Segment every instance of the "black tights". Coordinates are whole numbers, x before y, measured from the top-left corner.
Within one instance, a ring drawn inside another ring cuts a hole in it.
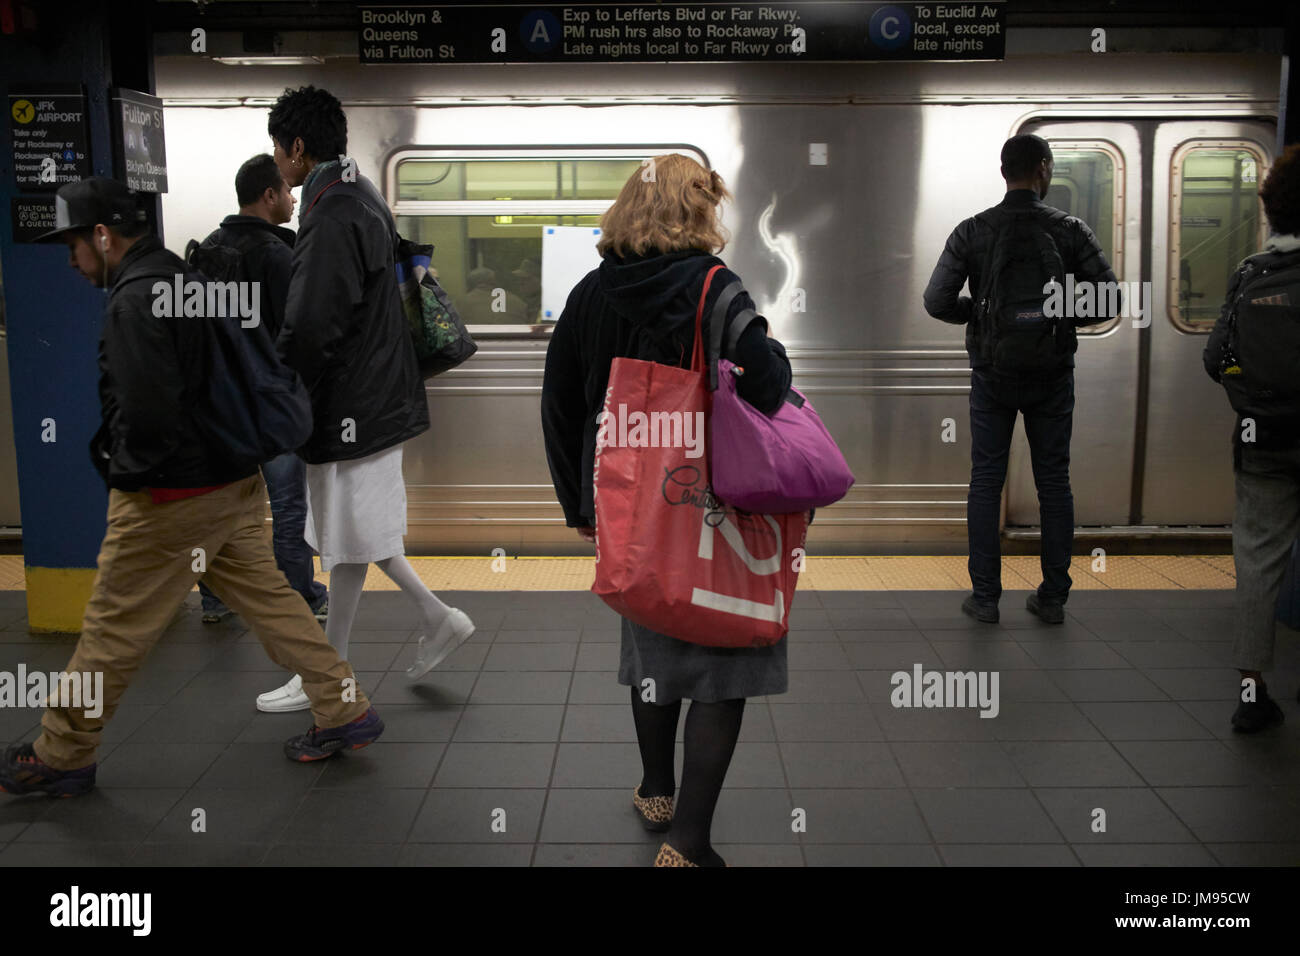
[[[689,860],[703,866],[721,866],[722,860],[710,845],[711,821],[734,750],[743,717],[745,698],[737,698],[714,703],[692,702],[686,719],[682,788],[677,800],[671,830],[671,845]],[[638,686],[631,687],[632,706],[644,771],[640,792],[643,797],[672,796],[675,790],[674,757],[676,732],[682,701],[661,705],[642,701]]]

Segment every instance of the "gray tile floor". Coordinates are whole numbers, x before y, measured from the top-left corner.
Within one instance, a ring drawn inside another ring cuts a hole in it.
[[[1286,725],[1260,736],[1240,737],[1229,728],[1237,679],[1230,663],[1231,591],[1075,592],[1064,627],[1044,628],[1023,609],[1024,593],[1004,594],[1001,625],[979,625],[959,614],[960,592],[813,592],[799,592],[791,617],[789,693],[751,701],[714,823],[714,844],[733,865],[1236,865],[1300,863],[1300,641],[1282,628],[1270,686],[1288,716]],[[0,797],[0,865],[648,865],[660,841],[640,828],[629,799],[641,773],[627,689],[617,684],[618,619],[590,593],[448,593],[442,597],[472,614],[479,632],[433,674],[413,686],[404,675],[418,636],[413,608],[397,593],[366,594],[353,637],[353,665],[387,724],[383,739],[366,750],[306,766],[283,757],[282,740],[307,728],[308,714],[259,715],[252,699],[285,679],[238,618],[205,627],[191,606],[168,629],[105,732],[96,793],[73,800]],[[924,669],[999,671],[1000,713],[983,720],[974,709],[903,709],[890,705],[893,672]],[[22,592],[0,592],[0,670],[62,668],[74,639],[27,634]],[[0,710],[0,741],[32,740],[40,711]]]

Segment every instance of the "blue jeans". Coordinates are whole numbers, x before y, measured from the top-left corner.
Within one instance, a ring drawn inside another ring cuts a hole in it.
[[[304,539],[306,515],[305,480],[305,463],[293,453],[286,453],[262,465],[262,472],[268,491],[273,523],[273,547],[277,565],[292,586],[314,611],[327,596],[327,588],[314,580],[313,552]],[[200,580],[203,611],[210,612],[226,610],[223,602]]]
[[[1002,377],[982,368],[972,370],[970,399],[972,471],[968,503],[969,571],[976,601],[995,605],[1001,594],[999,515],[1009,453],[1017,412],[1022,413],[1031,455],[1032,469],[1040,506],[1042,583],[1037,590],[1041,602],[1065,604],[1072,581],[1069,575],[1074,525],[1073,499],[1069,481],[1069,459],[1074,401],[1073,368],[1046,380],[1019,380]]]

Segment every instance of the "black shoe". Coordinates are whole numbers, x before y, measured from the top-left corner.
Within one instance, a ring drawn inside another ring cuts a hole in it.
[[[10,745],[0,759],[0,791],[17,795],[41,792],[60,797],[70,797],[85,794],[94,788],[97,764],[69,771],[60,771],[45,764],[37,757],[31,743]]]
[[[385,725],[372,706],[360,717],[347,724],[332,728],[324,729],[313,726],[308,733],[291,738],[285,745],[285,754],[293,761],[306,762],[326,758],[339,751],[347,749],[360,749],[371,744],[382,735]]]
[[[961,606],[962,612],[983,623],[997,623],[999,619],[999,612],[997,604],[988,604],[977,602],[973,594],[964,599]]]
[[[1064,620],[1063,607],[1060,603],[1041,601],[1036,592],[1029,594],[1026,603],[1026,608],[1046,624],[1062,624]]]
[[[1284,723],[1284,715],[1280,707],[1269,695],[1265,684],[1261,681],[1256,684],[1256,700],[1251,702],[1241,700],[1232,718],[1232,726],[1235,731],[1245,733],[1253,733]]]

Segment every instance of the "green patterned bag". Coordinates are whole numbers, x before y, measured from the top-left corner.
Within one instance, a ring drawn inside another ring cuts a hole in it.
[[[396,269],[401,299],[410,329],[422,378],[427,380],[461,364],[476,352],[477,347],[446,293],[430,272],[433,245],[419,244],[407,239],[399,239],[396,258]]]

